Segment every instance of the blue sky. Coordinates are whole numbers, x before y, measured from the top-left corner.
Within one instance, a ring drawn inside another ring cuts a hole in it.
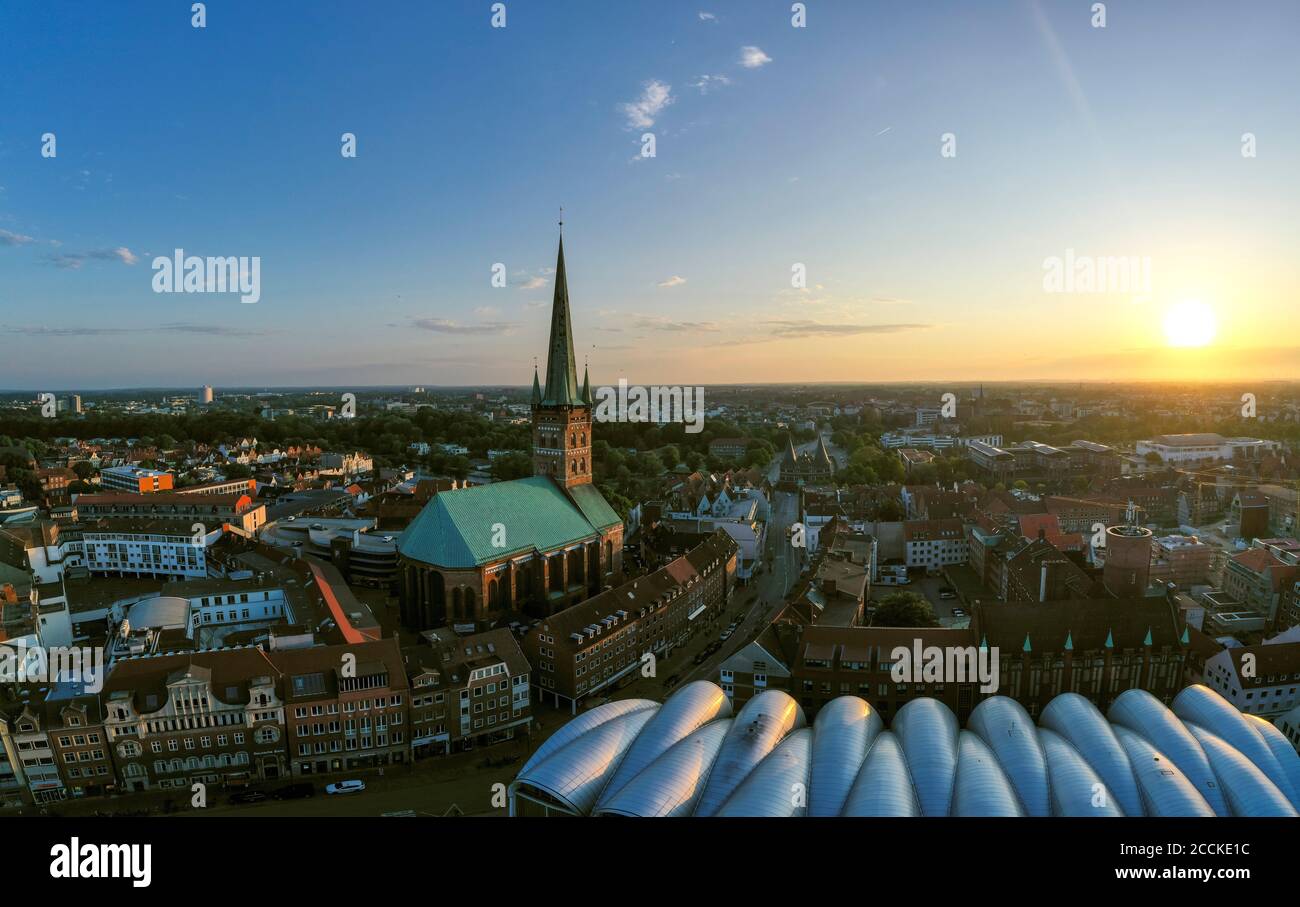
[[[0,305],[0,387],[39,390],[134,386],[526,383],[545,344],[558,207],[563,204],[576,345],[598,383],[953,378],[1118,377],[1147,351],[1176,370],[1157,335],[1162,310],[1187,295],[1208,300],[1220,318],[1213,367],[1262,367],[1275,378],[1300,376],[1300,358],[1279,325],[1296,310],[1300,124],[1295,115],[1300,7],[1293,3],[1108,3],[1106,29],[1091,28],[1089,2],[897,3],[809,2],[807,28],[791,28],[789,2],[653,3],[507,0],[507,28],[490,28],[490,2],[207,3],[207,28],[191,28],[189,3],[51,3],[9,2],[0,11]],[[190,254],[261,257],[261,302],[244,306],[235,295],[154,294],[150,260],[180,248]],[[1145,295],[1044,296],[1041,262],[1066,251],[1152,257],[1155,288]],[[358,157],[339,155],[341,133],[357,135]],[[1241,133],[1257,135],[1258,157],[1241,157]],[[639,157],[641,133],[656,134],[656,157]],[[57,158],[40,157],[43,133],[57,135]],[[493,263],[505,264],[510,286],[490,286]],[[792,264],[807,266],[807,287],[790,287]],[[941,134],[956,135],[956,158],[940,156]]]

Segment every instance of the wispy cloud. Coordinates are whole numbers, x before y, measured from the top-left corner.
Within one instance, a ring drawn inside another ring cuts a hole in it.
[[[7,230],[0,229],[0,245],[7,246],[15,246],[24,245],[36,242],[35,238],[25,235],[17,234]]]
[[[641,96],[633,101],[620,104],[619,108],[627,120],[627,129],[645,129],[651,127],[664,109],[674,101],[670,85],[656,79],[644,83]]]
[[[675,321],[659,316],[634,316],[634,323],[637,328],[669,332],[719,332],[723,329],[715,322],[693,322]]]
[[[61,254],[47,256],[45,260],[48,263],[58,268],[65,270],[80,270],[84,264],[86,256],[82,253],[59,253]]]
[[[488,322],[477,324],[462,324],[447,319],[437,318],[422,318],[412,320],[411,325],[417,328],[437,333],[456,335],[490,335],[506,333],[516,326],[508,322]]]
[[[126,247],[116,247],[118,248],[95,250],[87,253],[88,257],[103,260],[117,260],[128,265],[133,265],[138,262],[139,258]]]
[[[699,11],[697,15],[700,21],[711,22],[717,22],[717,17],[714,13],[705,11]]]
[[[865,334],[888,334],[930,329],[931,325],[923,324],[864,324],[842,323],[822,323],[805,320],[789,320],[785,321],[767,321],[762,323],[771,327],[773,335],[782,338],[802,338],[820,336],[853,336]]]
[[[136,334],[142,333],[189,334],[237,338],[245,338],[269,335],[274,332],[239,328],[226,325],[202,324],[187,322],[173,322],[145,328],[127,327],[67,326],[63,327],[52,327],[45,325],[4,325],[3,329],[8,332],[25,336],[60,337],[91,337]]]
[[[687,279],[678,275],[674,275],[669,278],[658,283],[657,286],[661,288],[670,288],[682,285],[686,283]]]
[[[763,50],[756,46],[743,46],[740,52],[740,65],[746,68],[755,69],[773,61],[772,58],[766,54]]]
[[[547,278],[539,276],[533,276],[517,286],[522,290],[529,290],[538,289],[548,284]]]
[[[707,94],[719,88],[727,86],[731,84],[731,79],[725,75],[704,74],[698,77],[695,81],[690,83],[691,87],[695,88],[702,94]]]
[[[80,270],[87,260],[118,261],[127,265],[135,265],[139,260],[138,256],[125,247],[97,249],[85,252],[72,251],[49,255],[44,259],[47,263],[64,270]]]

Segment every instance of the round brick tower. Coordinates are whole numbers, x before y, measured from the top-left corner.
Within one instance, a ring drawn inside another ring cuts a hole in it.
[[[1121,598],[1133,598],[1143,595],[1148,584],[1153,535],[1151,530],[1132,525],[1108,527],[1106,535],[1106,550],[1103,574],[1104,585],[1111,595]]]

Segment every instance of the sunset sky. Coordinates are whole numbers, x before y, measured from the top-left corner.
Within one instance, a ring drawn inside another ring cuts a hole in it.
[[[0,19],[0,334],[0,388],[527,383],[545,346],[561,204],[577,354],[590,357],[593,381],[686,384],[800,381],[1300,378],[1300,123],[1293,94],[1300,83],[1300,5],[1284,0],[1227,6],[1216,2],[1109,3],[1106,28],[1092,28],[1090,2],[809,3],[807,28],[791,28],[789,2],[507,2],[507,27],[491,29],[489,3],[275,3],[209,2],[207,28],[191,28],[189,3],[150,5],[147,16],[101,2],[5,4]],[[261,298],[153,293],[151,260],[179,248],[198,256],[260,256]],[[1066,255],[1150,259],[1150,292],[1045,293],[1043,261]],[[1209,345],[1172,348],[1167,314],[1208,312]],[[341,133],[357,135],[357,158],[339,155]],[[57,135],[57,158],[40,156],[44,133]],[[495,262],[506,265],[509,286],[490,286]],[[640,156],[644,132],[656,135],[656,157]],[[795,263],[807,266],[807,287],[790,286]],[[940,155],[943,134],[955,135],[955,158]],[[1255,135],[1256,157],[1242,156],[1242,134]]]

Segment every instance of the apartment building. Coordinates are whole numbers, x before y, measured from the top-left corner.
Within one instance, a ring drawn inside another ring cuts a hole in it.
[[[287,760],[295,777],[405,764],[410,756],[410,688],[397,639],[391,638],[353,644],[272,651],[267,657],[283,678]]]
[[[1271,620],[1276,618],[1283,590],[1300,577],[1300,567],[1293,562],[1289,563],[1268,547],[1261,545],[1230,557],[1227,562],[1223,580],[1224,591],[1250,609]]]
[[[578,701],[625,685],[641,667],[644,656],[665,657],[726,606],[736,578],[737,545],[726,533],[719,530],[690,552],[650,574],[601,593],[549,617],[532,628],[524,638],[523,649],[534,670],[534,680],[539,696],[552,696],[557,706],[565,699],[576,714]]]
[[[39,697],[35,699],[20,699],[0,707],[0,745],[4,750],[18,787],[7,796],[20,802],[40,804],[56,802],[66,798],[67,791],[50,735],[50,728],[42,701]]]
[[[201,523],[206,531],[219,528],[224,524],[230,524],[252,535],[266,522],[266,507],[246,494],[228,495],[203,495],[168,492],[140,496],[120,493],[78,495],[74,501],[80,519],[89,522],[106,518],[128,518],[140,520],[166,520],[184,524],[187,531],[191,531],[194,523]]]
[[[968,682],[928,682],[900,681],[894,677],[895,650],[901,646],[911,652],[919,641],[921,648],[960,649],[975,652],[980,642],[974,628],[836,627],[814,625],[803,627],[796,646],[796,654],[791,668],[790,693],[798,700],[810,722],[823,705],[842,695],[855,695],[867,700],[888,723],[908,701],[920,697],[934,697],[948,705],[963,723],[980,698],[978,678],[971,677]]]
[[[107,492],[118,492],[137,495],[171,491],[173,487],[174,477],[172,473],[135,466],[123,466],[107,467],[100,470],[100,484]]]
[[[719,684],[737,712],[752,698],[770,689],[781,690],[793,694],[791,666],[794,660],[797,635],[786,625],[773,624],[764,629],[755,640],[742,647],[722,662],[719,668]]]
[[[83,685],[65,682],[52,685],[44,700],[48,738],[68,796],[74,798],[103,795],[116,785],[116,776],[103,719],[102,703],[97,695],[85,692]]]
[[[446,754],[512,739],[519,733],[527,734],[533,720],[531,698],[531,668],[513,633],[504,628],[459,638],[446,627],[423,632],[424,643],[403,650],[411,697],[411,741],[414,757]]]
[[[175,488],[175,494],[192,495],[216,495],[220,496],[241,495],[255,496],[257,491],[257,479],[243,479],[220,481]]]
[[[1226,648],[1211,640],[1218,651],[1205,659],[1200,681],[1212,688],[1242,712],[1271,719],[1300,706],[1300,642],[1270,642]]]
[[[103,690],[104,726],[118,773],[118,786],[127,792],[151,789],[189,789],[193,783],[217,784],[279,779],[287,773],[285,708],[279,672],[259,648],[240,649],[121,659],[115,662]]]
[[[207,577],[205,548],[221,536],[220,528],[215,528],[206,533],[193,531],[173,521],[121,519],[105,519],[83,525],[81,529],[82,556],[84,565],[93,575],[106,575],[148,577]]]
[[[906,565],[910,568],[923,568],[930,573],[934,573],[949,565],[966,563],[969,558],[969,546],[961,519],[951,519],[906,521],[903,526]]]

